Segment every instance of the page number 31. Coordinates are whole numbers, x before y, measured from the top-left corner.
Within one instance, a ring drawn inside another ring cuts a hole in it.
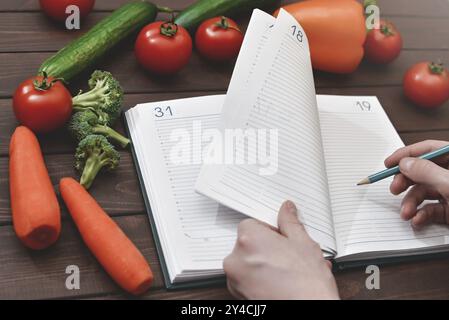
[[[170,106],[166,107],[158,107],[154,108],[155,116],[155,117],[160,118],[164,117],[165,116],[173,116],[173,114],[172,110]]]

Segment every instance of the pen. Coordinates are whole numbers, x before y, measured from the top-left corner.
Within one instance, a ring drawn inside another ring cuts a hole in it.
[[[369,176],[364,179],[357,184],[358,185],[362,185],[371,184],[379,181],[389,177],[400,173],[399,166],[394,166],[396,167],[389,168]],[[447,154],[449,154],[449,145],[444,147],[423,155],[419,157],[419,158],[427,160],[431,160],[440,156]]]

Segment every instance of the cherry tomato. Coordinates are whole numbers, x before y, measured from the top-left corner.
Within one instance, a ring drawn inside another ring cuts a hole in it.
[[[188,63],[192,53],[192,40],[188,32],[182,27],[170,22],[162,22],[158,21],[150,24],[142,29],[137,38],[135,45],[135,54],[137,59],[142,66],[148,70],[157,74],[168,75],[174,74],[183,68]]]
[[[96,0],[40,0],[40,5],[42,10],[50,17],[55,20],[60,21],[65,21],[70,14],[66,13],[66,8],[71,5],[75,5],[79,7],[81,19],[86,16],[92,11]]]
[[[19,122],[37,133],[46,133],[62,127],[70,117],[72,112],[72,98],[70,93],[60,81],[42,76],[38,76],[29,79],[20,84],[16,90],[13,97],[13,107],[15,115]]]
[[[426,108],[436,108],[440,106],[448,100],[449,100],[449,74],[448,70],[444,68],[442,64],[439,64],[427,62],[421,62],[411,67],[406,73],[404,77],[403,86],[405,95],[413,102],[417,105]]]
[[[379,26],[369,32],[365,44],[365,55],[368,60],[374,63],[381,64],[385,64],[389,63],[393,61],[399,56],[402,49],[403,43],[401,35],[398,31],[391,23],[381,20]]]
[[[217,61],[226,61],[234,59],[239,53],[244,37],[237,24],[231,19],[224,17],[216,17],[207,20],[202,23],[197,30],[195,40],[197,50],[201,55],[210,60]]]

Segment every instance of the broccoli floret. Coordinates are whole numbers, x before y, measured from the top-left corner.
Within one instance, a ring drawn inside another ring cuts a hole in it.
[[[78,142],[82,140],[89,135],[95,134],[99,134],[104,136],[110,140],[118,144],[123,148],[125,148],[130,144],[130,140],[125,137],[105,124],[101,124],[100,120],[98,116],[94,111],[87,110],[83,112],[78,112],[73,115],[71,119],[68,127],[71,134]]]
[[[114,170],[118,165],[120,161],[120,155],[108,141],[104,136],[98,135],[89,135],[80,142],[77,148],[75,156],[76,161],[75,166],[78,171],[82,172],[80,183],[87,189],[89,189],[98,173],[102,168],[109,170]]]
[[[99,116],[100,122],[104,124],[113,125],[120,114],[120,110],[123,99],[123,91],[118,81],[109,72],[96,70],[91,76],[88,83],[91,90],[85,93],[81,92],[73,98],[73,109],[75,112],[84,111],[88,109],[92,110]]]

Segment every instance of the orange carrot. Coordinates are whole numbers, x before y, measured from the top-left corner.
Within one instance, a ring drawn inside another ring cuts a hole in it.
[[[147,291],[151,285],[153,280],[153,275],[149,265],[141,253],[120,228],[105,212],[88,192],[75,180],[71,178],[63,178],[60,182],[60,189],[61,195],[86,245],[111,277],[124,289],[130,293],[137,295],[141,294]]]
[[[11,138],[9,151],[10,155],[9,169],[10,175],[10,192],[12,215],[15,233],[24,245],[32,249],[42,249],[46,248],[52,244],[58,239],[61,228],[60,209],[56,195],[47,170],[37,138],[31,130],[23,126],[21,126],[16,129]]]

